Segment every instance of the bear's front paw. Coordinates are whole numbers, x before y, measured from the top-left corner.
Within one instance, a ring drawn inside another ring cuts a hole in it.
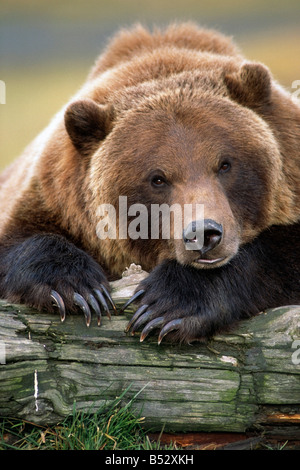
[[[75,312],[79,308],[84,314],[87,327],[91,322],[91,313],[95,312],[99,326],[101,322],[101,313],[105,312],[110,317],[109,303],[116,312],[116,308],[108,290],[109,288],[108,282],[102,268],[93,258],[60,235],[45,234],[33,236],[15,245],[8,248],[0,268],[0,296],[13,303],[21,303],[45,311],[52,312],[57,309],[63,322],[67,312]]]
[[[99,284],[98,288],[95,288],[90,291],[85,290],[85,295],[82,295],[74,291],[70,301],[74,303],[73,304],[81,309],[85,316],[86,325],[90,327],[91,319],[91,311],[95,312],[97,316],[97,322],[99,327],[101,323],[102,309],[110,319],[110,314],[109,307],[107,301],[109,301],[113,309],[116,311],[115,305],[107,289],[103,284]],[[64,295],[60,295],[57,291],[51,289],[50,297],[54,306],[58,308],[59,314],[60,312],[61,321],[65,321],[66,312],[66,308],[65,304]],[[72,311],[75,309],[71,307]]]
[[[142,304],[137,310],[128,324],[125,330],[127,332],[131,331],[132,335],[142,327],[143,327],[140,336],[141,343],[148,335],[152,330],[160,329],[158,337],[158,344],[160,344],[163,338],[169,333],[173,331],[177,331],[177,337],[180,331],[183,320],[182,318],[169,319],[174,315],[170,315],[170,312],[160,312],[155,309],[155,307],[147,304]]]
[[[127,325],[125,331],[130,332],[133,336],[136,332],[141,331],[140,338],[141,343],[148,336],[150,332],[158,331],[158,345],[168,333],[172,333],[172,340],[183,342],[190,342],[196,339],[195,337],[196,329],[200,331],[200,337],[205,336],[204,332],[205,328],[200,329],[203,324],[203,320],[197,315],[197,311],[193,310],[186,302],[184,308],[180,299],[170,298],[167,292],[156,291],[157,300],[149,301],[149,296],[152,296],[151,289],[144,288],[137,291],[133,298],[124,306],[125,308],[138,297],[142,298],[136,311]],[[165,301],[161,302],[161,295],[165,296]]]
[[[158,344],[160,344],[163,338],[167,335],[173,340],[186,343],[196,340],[206,339],[214,334],[217,328],[215,315],[210,315],[209,311],[209,307],[205,309],[203,304],[204,296],[201,292],[201,283],[194,269],[186,268],[173,261],[162,264],[154,269],[146,279],[142,281],[132,298],[122,307],[123,312],[132,302],[139,301],[138,308],[128,324],[125,331],[132,334],[141,330],[140,341],[143,341],[151,331],[159,331],[158,336]]]

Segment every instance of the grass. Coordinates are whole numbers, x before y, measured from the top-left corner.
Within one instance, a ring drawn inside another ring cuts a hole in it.
[[[53,65],[36,66],[27,69],[20,67],[4,71],[0,77],[6,84],[6,104],[0,106],[0,139],[1,143],[0,162],[0,170],[13,161],[36,136],[43,128],[47,126],[51,119],[79,88],[85,79],[91,64],[69,64],[66,71],[62,64]]]
[[[126,404],[122,405],[122,401],[128,389],[127,389],[109,405],[105,405],[94,414],[86,414],[76,410],[75,405],[72,415],[53,427],[36,425],[24,420],[9,418],[3,419],[0,425],[0,450],[12,449],[17,450],[153,450],[161,448],[159,441],[151,442],[142,426],[144,418],[135,414],[133,410],[134,399],[137,395]],[[177,449],[172,444],[168,447],[163,449]]]
[[[290,27],[279,31],[273,31],[252,36],[238,42],[245,56],[249,59],[262,62],[269,67],[275,79],[276,79],[290,91],[293,80],[300,79],[299,61],[298,58],[300,54],[300,34],[298,29]]]

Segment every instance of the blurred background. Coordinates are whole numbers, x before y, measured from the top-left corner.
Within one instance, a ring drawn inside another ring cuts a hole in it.
[[[15,158],[38,132],[46,126],[52,116],[77,90],[84,80],[96,57],[112,35],[121,27],[125,27],[140,22],[150,27],[155,24],[163,26],[174,20],[192,20],[203,26],[216,29],[233,37],[247,58],[263,62],[270,67],[275,77],[291,92],[292,81],[300,80],[300,0],[222,0],[84,0],[0,0],[0,80],[4,81],[6,86],[6,104],[0,104],[0,170]]]

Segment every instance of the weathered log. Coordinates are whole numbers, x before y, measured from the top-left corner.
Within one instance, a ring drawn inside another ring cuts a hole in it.
[[[135,395],[134,406],[145,418],[145,427],[152,430],[181,431],[204,431],[243,432],[247,430],[261,429],[275,433],[280,429],[287,435],[300,438],[300,306],[289,306],[270,310],[241,323],[232,333],[218,336],[208,343],[194,343],[190,345],[171,344],[165,339],[159,347],[155,337],[150,337],[141,344],[138,337],[124,334],[125,326],[133,310],[128,309],[125,315],[112,316],[111,320],[105,317],[100,328],[94,317],[90,328],[86,327],[83,315],[68,316],[63,324],[58,315],[42,314],[25,307],[0,301],[0,417],[19,417],[39,424],[54,423],[71,414],[76,402],[76,409],[91,412],[97,411],[102,404],[118,397],[129,385],[128,399]],[[113,298],[119,305],[129,298],[140,278],[146,275],[142,272],[113,283]]]

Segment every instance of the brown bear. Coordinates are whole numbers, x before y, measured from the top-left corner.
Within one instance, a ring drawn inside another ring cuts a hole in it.
[[[298,102],[278,85],[264,65],[245,60],[230,39],[216,32],[199,28],[192,24],[179,24],[151,33],[140,26],[120,33],[98,59],[81,89],[16,161],[0,177],[1,212],[0,219],[0,296],[12,302],[22,303],[51,312],[58,308],[63,321],[67,313],[82,308],[89,326],[93,311],[101,322],[101,314],[113,305],[110,297],[108,280],[120,275],[130,263],[137,263],[150,272],[131,300],[140,303],[126,331],[141,331],[142,341],[152,329],[159,332],[159,343],[165,335],[183,342],[204,339],[270,307],[300,303],[300,107]],[[162,215],[165,208],[169,209],[169,225],[162,226],[167,218]]]

